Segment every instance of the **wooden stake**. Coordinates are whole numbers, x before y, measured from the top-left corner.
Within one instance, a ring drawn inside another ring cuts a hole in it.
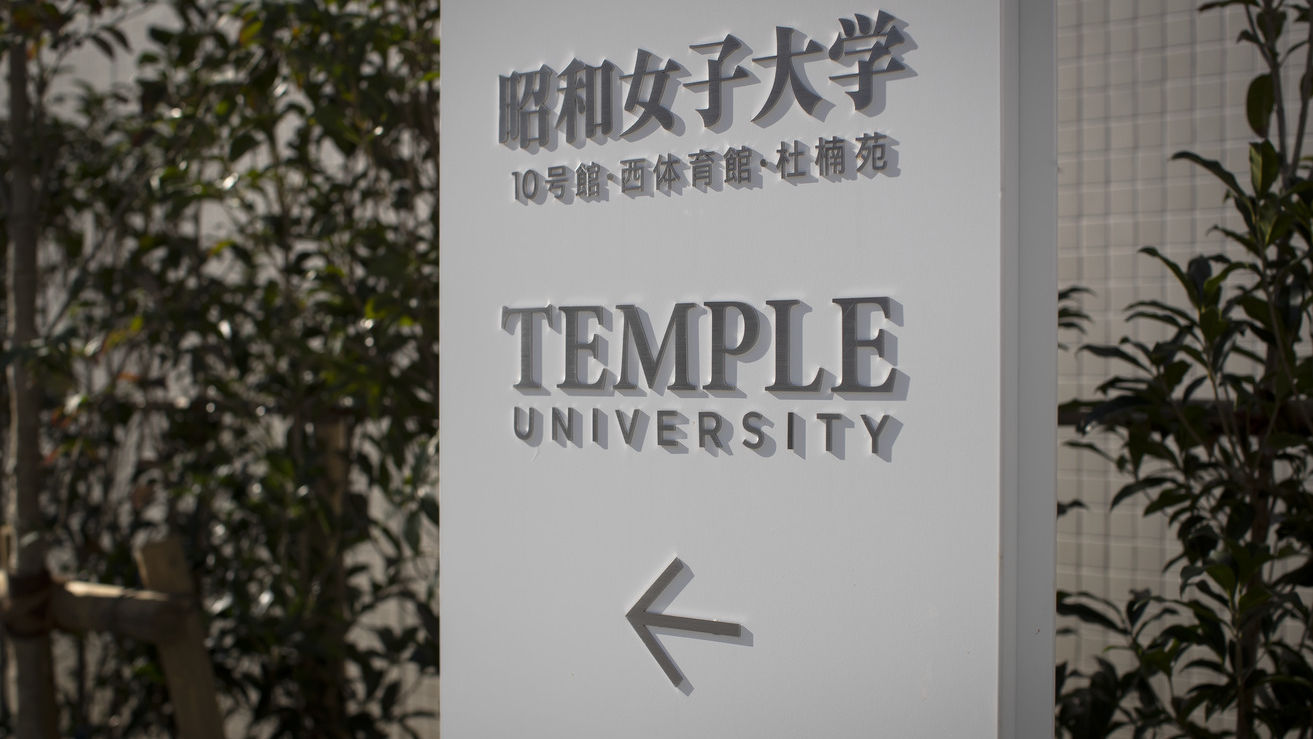
[[[114,586],[75,581],[60,583],[54,589],[50,606],[56,628],[65,632],[108,632],[155,644],[167,644],[177,639],[181,634],[183,624],[195,606],[188,599],[151,591],[134,590]]]
[[[193,607],[181,620],[177,637],[159,645],[160,654],[170,698],[173,704],[179,739],[221,739],[225,736],[222,717],[219,712],[213,670],[204,642],[206,632],[199,609]],[[192,577],[180,542],[175,536],[140,547],[136,556],[143,583],[148,589],[186,597],[195,597]]]

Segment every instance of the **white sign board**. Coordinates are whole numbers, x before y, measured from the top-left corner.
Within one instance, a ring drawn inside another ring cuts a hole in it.
[[[600,0],[535,3],[488,0],[447,6],[443,36],[441,572],[443,735],[451,737],[697,737],[1040,736],[1051,732],[1052,482],[1054,307],[1051,5],[1043,3],[907,0],[867,8],[845,0],[617,4]]]

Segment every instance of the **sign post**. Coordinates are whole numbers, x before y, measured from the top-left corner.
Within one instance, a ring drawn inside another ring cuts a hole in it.
[[[1055,178],[1051,2],[916,0],[860,8],[849,0],[651,3],[622,7],[599,0],[455,3],[444,14],[442,210],[442,726],[449,737],[885,736],[1051,736],[1055,381]]]

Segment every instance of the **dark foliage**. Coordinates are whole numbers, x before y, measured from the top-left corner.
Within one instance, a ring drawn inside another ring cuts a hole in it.
[[[1151,299],[1128,306],[1128,321],[1156,324],[1164,339],[1148,343],[1125,337],[1115,345],[1084,346],[1081,350],[1117,361],[1122,370],[1100,386],[1101,400],[1083,403],[1085,428],[1111,432],[1117,442],[1109,448],[1079,441],[1132,479],[1113,497],[1113,507],[1142,500],[1145,515],[1166,518],[1177,540],[1169,568],[1180,567],[1180,590],[1170,594],[1133,593],[1123,605],[1082,594],[1058,593],[1058,613],[1112,632],[1129,658],[1124,672],[1105,659],[1091,675],[1058,667],[1057,721],[1063,737],[1102,737],[1125,725],[1138,737],[1308,737],[1313,730],[1313,648],[1309,588],[1313,583],[1313,355],[1313,186],[1302,150],[1313,86],[1313,31],[1308,3],[1231,0],[1202,6],[1208,12],[1231,6],[1249,22],[1239,40],[1258,49],[1268,69],[1250,85],[1246,113],[1258,140],[1250,146],[1247,177],[1190,151],[1175,155],[1208,171],[1223,184],[1239,225],[1216,228],[1233,246],[1224,254],[1195,257],[1182,265],[1150,247],[1142,251],[1172,274],[1183,298],[1179,305]],[[1294,109],[1283,76],[1298,75]]]
[[[250,719],[255,734],[274,736],[388,736],[423,715],[404,700],[420,679],[437,672],[436,554],[437,304],[438,0],[261,2],[172,0],[168,2],[16,3],[2,34],[7,49],[27,49],[33,69],[43,277],[39,344],[11,348],[4,359],[39,366],[46,424],[42,442],[52,566],[81,580],[140,586],[131,554],[134,542],[167,531],[183,535],[209,618],[209,644],[226,709]],[[169,707],[153,649],[126,640],[79,638],[60,678],[63,731],[72,737],[171,734]],[[119,87],[96,88],[69,78],[59,64],[78,52],[135,59],[136,77]],[[127,30],[144,9],[153,23],[135,49]]]

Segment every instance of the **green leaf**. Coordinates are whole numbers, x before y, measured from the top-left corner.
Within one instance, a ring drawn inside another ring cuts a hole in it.
[[[1108,345],[1082,345],[1078,351],[1092,354],[1099,357],[1108,358],[1116,358],[1147,371],[1147,367],[1139,360],[1131,355],[1120,347]]]
[[[1278,585],[1296,585],[1302,587],[1313,587],[1313,558],[1309,558],[1304,564],[1280,577],[1276,581]]]
[[[1219,661],[1205,658],[1198,658],[1184,665],[1184,669],[1204,669],[1224,676],[1230,673],[1223,663]]]
[[[235,137],[230,144],[228,154],[228,161],[231,163],[235,162],[252,149],[258,144],[258,140],[250,133],[243,132]]]
[[[1218,161],[1207,159],[1189,151],[1182,151],[1172,155],[1172,160],[1187,160],[1203,167],[1225,184],[1230,192],[1237,198],[1246,198],[1248,194],[1240,188],[1239,184],[1234,175],[1230,172]]]
[[[1186,272],[1195,291],[1199,298],[1199,303],[1206,304],[1210,302],[1205,294],[1205,285],[1212,276],[1212,266],[1210,260],[1204,257],[1194,257],[1188,262]]]
[[[128,38],[124,32],[117,27],[112,25],[104,27],[103,31],[112,37],[119,46],[126,51],[131,51],[131,45]]]
[[[1176,262],[1162,254],[1159,250],[1153,247],[1142,247],[1140,252],[1156,259],[1170,270],[1181,286],[1187,291],[1191,304],[1197,307],[1200,301],[1195,278],[1187,274]]]
[[[111,44],[99,35],[93,35],[88,38],[103,53],[108,57],[112,59],[115,57],[115,51]]]
[[[1246,621],[1257,616],[1252,611],[1262,611],[1264,606],[1272,599],[1272,593],[1265,588],[1255,588],[1247,591],[1241,596],[1237,610],[1242,621]]]
[[[1203,296],[1206,302],[1214,305],[1219,303],[1223,285],[1232,274],[1241,268],[1241,264],[1232,262],[1226,264],[1219,272],[1206,280],[1202,287]]]
[[[412,511],[405,519],[404,532],[404,539],[412,552],[419,552],[421,541],[421,518],[416,512]]]
[[[1081,449],[1093,452],[1109,463],[1115,463],[1114,458],[1104,450],[1096,445],[1088,442],[1073,440],[1065,443],[1069,448]]]
[[[1133,596],[1127,603],[1125,609],[1125,613],[1127,621],[1132,627],[1138,623],[1149,603],[1151,599],[1148,590],[1142,590],[1133,592]]]
[[[1233,594],[1237,584],[1236,574],[1234,570],[1230,565],[1221,562],[1206,566],[1205,571],[1209,577],[1221,587],[1226,594]]]
[[[435,526],[439,525],[439,506],[436,498],[431,495],[424,495],[421,499],[421,508],[426,518]]]
[[[1176,361],[1169,364],[1163,371],[1162,380],[1166,390],[1169,394],[1177,387],[1187,374],[1191,366],[1186,361]]]
[[[1276,47],[1284,30],[1287,13],[1278,6],[1265,5],[1257,16],[1257,26],[1264,40],[1269,47]]]
[[[1246,113],[1249,124],[1254,133],[1261,138],[1267,138],[1272,114],[1275,106],[1276,98],[1271,74],[1264,74],[1256,77],[1251,81],[1246,98]]]
[[[1280,171],[1279,157],[1274,147],[1270,141],[1265,140],[1259,143],[1251,144],[1249,154],[1252,184],[1256,193],[1260,195],[1267,194],[1279,175]]]
[[[1210,0],[1212,1],[1201,4],[1199,8],[1200,12],[1227,7],[1233,5],[1239,5],[1258,6],[1257,0]]]
[[[1088,594],[1074,594],[1058,591],[1057,615],[1074,617],[1086,623],[1097,625],[1115,632],[1125,634],[1126,630],[1110,617],[1090,606],[1083,603],[1074,602],[1074,598],[1080,597],[1091,598]]]
[[[244,47],[249,47],[259,34],[263,26],[263,21],[257,16],[252,16],[243,26],[239,34],[238,43]]]
[[[1057,503],[1057,516],[1061,517],[1073,510],[1080,509],[1087,509],[1087,506],[1083,502],[1078,499],[1074,499],[1065,503],[1060,501]]]
[[[148,30],[148,35],[151,40],[162,46],[168,46],[176,36],[176,32],[164,28],[159,26],[151,26]]]
[[[1163,477],[1151,476],[1128,484],[1122,487],[1114,497],[1110,504],[1110,508],[1114,509],[1128,498],[1138,493],[1146,491],[1163,486],[1172,482],[1171,478]]]
[[[1175,508],[1191,500],[1194,495],[1188,490],[1171,490],[1163,492],[1159,495],[1145,508],[1144,515],[1149,516],[1159,511]]]
[[[1106,422],[1110,425],[1114,423],[1124,411],[1143,408],[1146,404],[1145,399],[1132,395],[1121,395],[1099,404],[1090,410],[1081,420],[1078,430],[1083,432],[1095,426]]]
[[[1248,235],[1222,226],[1218,225],[1209,230],[1221,233],[1245,247],[1250,253],[1256,255],[1260,254],[1262,250],[1255,240]]]
[[[1230,321],[1226,320],[1215,306],[1209,306],[1200,313],[1200,326],[1206,342],[1211,345],[1215,343],[1226,331],[1231,325]]]

